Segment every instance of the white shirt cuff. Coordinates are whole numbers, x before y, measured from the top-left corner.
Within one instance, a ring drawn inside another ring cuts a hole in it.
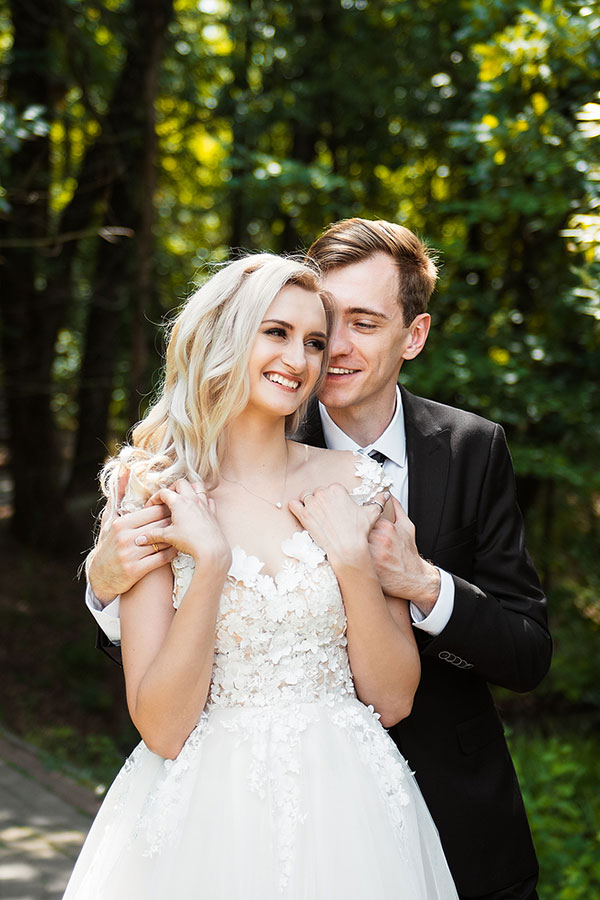
[[[91,587],[88,583],[86,590],[85,601],[88,608],[94,617],[99,626],[111,643],[116,645],[120,645],[121,639],[120,616],[120,596],[118,596],[103,608],[101,603],[93,592]]]
[[[454,581],[451,575],[443,569],[438,568],[440,575],[440,588],[437,600],[429,615],[425,616],[414,603],[410,603],[410,611],[414,626],[434,636],[439,635],[447,624],[453,611],[455,591]]]

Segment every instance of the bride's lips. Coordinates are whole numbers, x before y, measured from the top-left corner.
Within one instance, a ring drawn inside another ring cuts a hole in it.
[[[297,378],[293,378],[278,372],[270,371],[263,373],[263,376],[271,383],[276,385],[287,392],[293,393],[297,392],[301,385],[301,380]]]

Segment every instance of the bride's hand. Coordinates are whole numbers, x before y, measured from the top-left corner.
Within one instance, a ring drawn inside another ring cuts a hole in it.
[[[353,501],[345,487],[340,484],[333,484],[327,487],[321,487],[306,492],[297,500],[290,501],[289,509],[320,547],[325,551],[332,566],[354,564],[368,547],[368,537],[372,527],[379,517],[390,495],[386,491],[362,507]]]
[[[147,502],[146,506],[163,504],[170,510],[170,524],[156,526],[150,525],[144,529],[144,533],[136,538],[135,543],[139,545],[158,544],[169,544],[181,552],[191,555],[197,564],[220,568],[226,573],[231,563],[231,549],[216,517],[216,506],[214,500],[208,498],[203,484],[199,482],[192,485],[183,479],[166,488],[157,491]]]

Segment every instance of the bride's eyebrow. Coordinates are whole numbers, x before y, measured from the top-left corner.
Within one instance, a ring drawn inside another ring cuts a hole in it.
[[[264,319],[261,324],[272,323],[277,324],[290,330],[293,330],[294,326],[287,322],[282,320],[274,319]]]

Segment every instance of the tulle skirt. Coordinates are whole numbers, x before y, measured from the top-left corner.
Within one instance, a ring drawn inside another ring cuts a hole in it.
[[[214,707],[204,713],[176,760],[163,760],[140,743],[110,788],[77,861],[63,900],[283,900],[456,900],[457,896],[443,853],[436,829],[409,768],[371,710],[353,698],[339,701],[279,707]]]

